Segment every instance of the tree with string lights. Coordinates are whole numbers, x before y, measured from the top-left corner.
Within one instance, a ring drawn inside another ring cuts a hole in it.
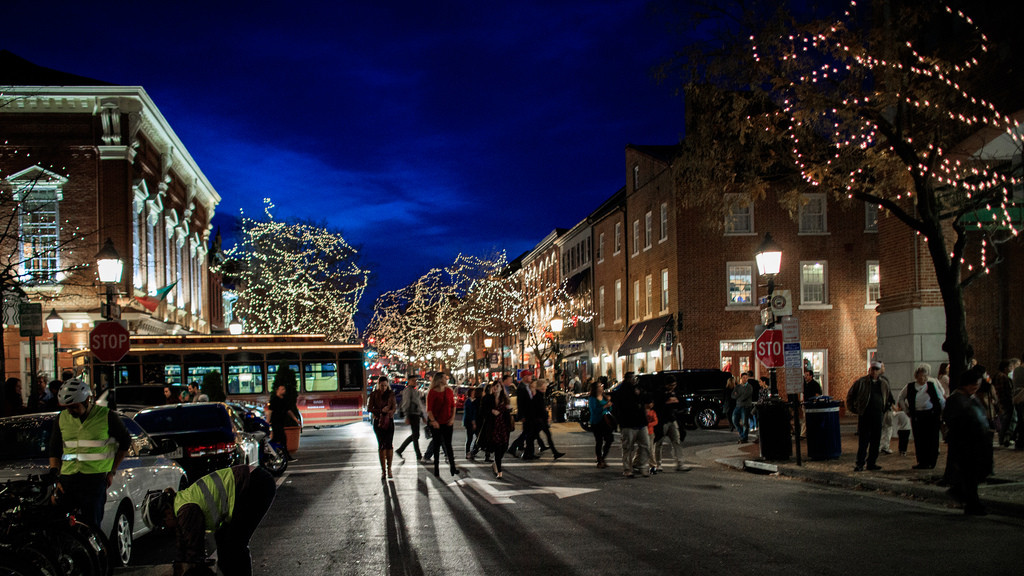
[[[773,195],[794,213],[804,192],[829,191],[837,196],[878,206],[881,216],[894,218],[924,238],[937,279],[946,317],[945,344],[953,380],[967,367],[970,356],[963,291],[1002,260],[1004,244],[1019,237],[1020,211],[1013,203],[1013,189],[1021,187],[1021,129],[1018,117],[1003,112],[999,106],[1014,106],[1012,84],[992,75],[996,64],[991,41],[967,14],[942,4],[892,2],[874,2],[863,9],[852,1],[833,16],[773,9],[771,13],[735,12],[743,17],[729,21],[733,37],[745,34],[744,40],[724,50],[697,47],[690,55],[685,88],[689,104],[707,113],[689,126],[676,178],[686,184],[683,205],[718,203],[723,213],[722,192],[742,192],[754,200]],[[1006,152],[990,156],[988,146],[997,140]]]
[[[225,261],[216,268],[237,285],[238,298],[234,314],[244,321],[246,331],[259,334],[313,333],[326,335],[331,341],[349,341],[357,336],[353,318],[368,281],[369,272],[360,266],[358,250],[347,243],[341,234],[323,226],[304,222],[284,222],[273,219],[273,204],[267,199],[263,219],[259,220],[242,216],[240,241],[225,252]]]

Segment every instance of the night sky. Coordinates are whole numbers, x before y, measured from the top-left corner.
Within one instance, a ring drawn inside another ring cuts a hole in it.
[[[222,198],[215,221],[226,237],[241,208],[252,217],[262,213],[263,197],[275,202],[275,219],[298,217],[326,222],[363,250],[363,262],[376,276],[361,303],[360,326],[365,326],[377,294],[407,285],[430,268],[450,264],[459,252],[483,256],[504,249],[511,259],[530,249],[555,227],[571,228],[625,183],[624,148],[627,144],[674,144],[682,137],[683,105],[670,84],[656,84],[651,70],[669,57],[679,41],[644,2],[595,1],[435,2],[108,2],[104,3],[5,1],[0,9],[4,27],[0,47],[42,66],[122,85],[143,85]]]

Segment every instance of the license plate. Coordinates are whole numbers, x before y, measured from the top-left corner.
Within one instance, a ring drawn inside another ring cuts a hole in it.
[[[183,457],[183,450],[180,446],[178,448],[166,454],[165,453],[165,457],[169,459],[177,459]]]

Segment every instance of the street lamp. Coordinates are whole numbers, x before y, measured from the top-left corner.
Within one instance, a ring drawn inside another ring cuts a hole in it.
[[[49,332],[53,335],[54,353],[54,360],[55,380],[60,380],[60,371],[58,361],[58,354],[59,350],[58,343],[58,336],[63,330],[64,321],[53,307],[50,313],[45,320]]]
[[[243,325],[241,321],[236,317],[230,323],[228,327],[230,335],[241,335],[243,332]]]
[[[771,304],[775,283],[774,285],[775,276],[780,272],[782,252],[781,248],[772,238],[770,233],[766,233],[765,238],[759,246],[755,254],[759,275],[767,277],[767,294],[768,304],[765,322],[766,329],[774,329],[775,319]],[[776,368],[772,366],[769,370],[770,384],[770,392],[773,397],[778,394],[776,374]]]
[[[522,327],[519,332],[520,354],[519,361],[520,367],[519,365],[520,370],[524,369],[525,343],[529,333],[526,327]]]
[[[489,376],[490,368],[490,362],[489,353],[490,349],[493,345],[493,338],[489,337],[484,338],[485,355],[484,362],[485,374],[484,378],[485,382]]]
[[[469,380],[468,365],[469,358],[469,354],[471,350],[471,347],[469,343],[464,343],[461,348],[461,353],[463,357],[464,376],[467,381]]]
[[[550,327],[555,336],[554,347],[553,351],[555,354],[554,379],[556,388],[561,386],[560,376],[561,368],[560,334],[564,326],[564,319],[557,314],[550,320]]]
[[[102,316],[107,320],[111,320],[120,315],[115,313],[114,306],[115,290],[116,286],[121,280],[123,269],[123,263],[110,238],[107,238],[96,257],[99,280],[105,285],[106,301]]]

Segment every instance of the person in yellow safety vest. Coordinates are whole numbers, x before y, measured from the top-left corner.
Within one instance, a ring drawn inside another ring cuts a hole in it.
[[[97,528],[102,520],[107,493],[119,466],[126,455],[131,443],[131,437],[117,413],[103,406],[94,405],[89,385],[79,380],[72,379],[63,383],[58,393],[58,403],[65,407],[55,421],[48,448],[50,475],[59,475],[58,490],[63,493],[63,502],[70,507],[79,509],[78,519]]]
[[[193,484],[177,493],[169,488],[162,492],[150,494],[143,504],[143,521],[151,528],[164,526],[175,529],[178,549],[173,574],[179,576],[198,574],[213,574],[206,565],[205,531],[214,531],[218,558],[217,566],[225,576],[248,576],[253,573],[249,543],[251,538],[273,501],[276,493],[276,484],[271,474],[262,468],[251,468],[246,464],[218,470],[199,479]]]

